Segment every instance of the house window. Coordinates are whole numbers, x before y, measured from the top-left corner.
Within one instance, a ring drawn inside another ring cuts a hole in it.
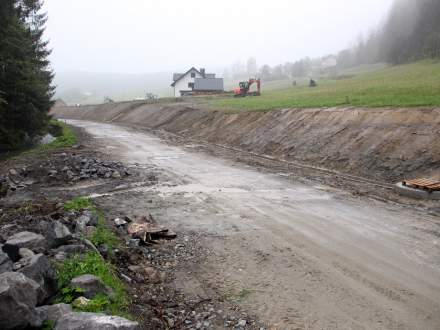
[[[191,78],[195,78],[196,75],[195,72],[192,72],[191,74]]]
[[[188,82],[188,88],[189,88],[193,89],[194,87],[194,83],[190,82],[189,84]]]

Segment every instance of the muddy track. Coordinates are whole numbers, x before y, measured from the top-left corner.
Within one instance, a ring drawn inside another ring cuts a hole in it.
[[[159,183],[156,187],[132,187],[128,190],[113,191],[114,202],[131,212],[144,208],[148,201],[153,200],[149,207],[158,221],[178,232],[196,231],[206,236],[204,247],[209,253],[207,259],[178,274],[178,286],[185,291],[202,296],[216,295],[234,299],[275,329],[438,329],[440,325],[440,218],[393,204],[353,196],[342,191],[317,184],[307,185],[228,160],[219,158],[181,146],[167,144],[157,136],[114,125],[75,121],[74,125],[82,127],[100,141],[103,151],[116,159],[147,166],[153,165],[167,173],[168,181]],[[154,207],[155,200],[161,200],[160,205]]]

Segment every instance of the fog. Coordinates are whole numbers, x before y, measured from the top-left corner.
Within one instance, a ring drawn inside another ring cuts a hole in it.
[[[102,0],[46,0],[45,9],[49,16],[46,33],[53,51],[51,58],[53,68],[57,73],[69,71],[81,71],[107,73],[139,73],[169,71],[182,71],[191,66],[204,67],[218,71],[238,60],[244,61],[250,56],[255,56],[259,65],[266,64],[273,65],[295,60],[307,56],[314,57],[336,52],[350,45],[362,34],[366,34],[383,21],[393,0],[275,0],[271,1],[231,0],[214,1],[198,0],[132,0],[128,1]]]

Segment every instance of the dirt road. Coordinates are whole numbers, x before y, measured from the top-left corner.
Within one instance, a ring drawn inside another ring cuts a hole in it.
[[[402,206],[355,197],[345,192],[322,186],[309,186],[289,181],[281,175],[264,173],[247,166],[193,151],[191,146],[181,147],[171,146],[153,135],[113,125],[79,121],[69,121],[74,125],[84,128],[98,140],[105,151],[120,160],[159,168],[166,173],[169,180],[153,188],[138,188],[135,192],[138,200],[126,204],[122,194],[115,202],[133,209],[144,207],[149,196],[154,195],[164,201],[165,208],[155,210],[158,221],[175,230],[204,232],[208,238],[206,247],[210,252],[206,260],[180,275],[178,282],[182,289],[202,294],[214,294],[238,301],[242,306],[276,329],[440,329],[440,219]]]

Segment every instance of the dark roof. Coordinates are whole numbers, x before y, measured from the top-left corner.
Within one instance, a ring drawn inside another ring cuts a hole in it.
[[[198,70],[194,67],[191,68],[186,72],[179,77],[175,80],[174,81],[171,85],[173,87],[175,86],[176,82],[180,80],[187,74],[192,71],[196,71],[198,73],[203,76],[199,70]],[[175,73],[174,75],[173,73],[173,79],[174,77]]]
[[[224,90],[223,82],[223,78],[195,78],[194,86],[194,90],[197,91],[219,91]]]
[[[173,73],[173,81],[175,81],[179,79],[182,75],[185,75],[182,73]]]

